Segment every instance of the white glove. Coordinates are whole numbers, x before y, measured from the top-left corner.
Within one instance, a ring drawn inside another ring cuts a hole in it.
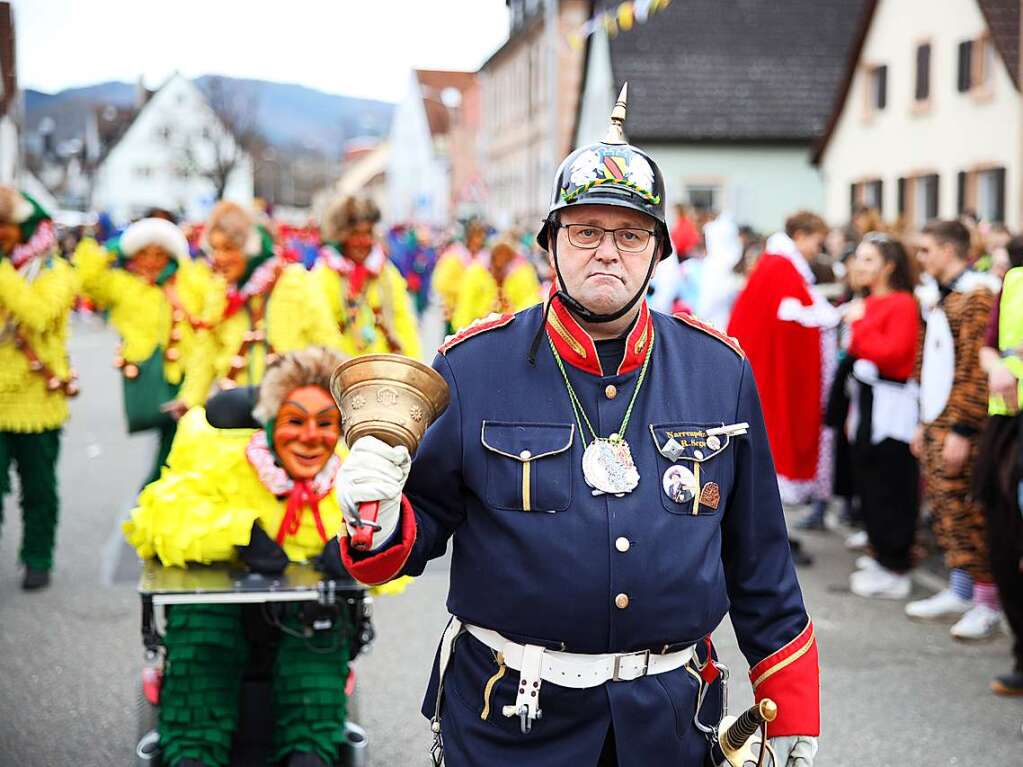
[[[371,501],[380,501],[377,522],[381,529],[374,534],[372,550],[384,544],[397,527],[400,515],[400,497],[410,469],[411,459],[408,451],[404,446],[392,447],[371,435],[359,439],[352,446],[339,472],[336,483],[336,493],[342,513],[347,523],[345,534],[353,527],[358,527],[358,504]]]
[[[816,737],[804,736],[786,736],[782,737],[769,738],[769,744],[774,751],[776,760],[773,767],[812,767],[818,750],[818,741]]]

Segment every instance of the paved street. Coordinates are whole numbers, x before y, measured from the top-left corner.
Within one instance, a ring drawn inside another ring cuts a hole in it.
[[[16,557],[20,526],[15,504],[8,498],[0,550],[0,766],[129,765],[135,730],[134,710],[141,658],[138,605],[133,582],[135,570],[132,554],[119,542],[118,525],[149,462],[152,445],[146,438],[125,438],[120,411],[120,383],[110,363],[114,341],[96,322],[77,322],[72,355],[81,372],[83,395],[75,402],[61,457],[63,509],[53,587],[42,594],[26,595],[19,590]],[[971,646],[954,644],[945,628],[910,623],[903,618],[900,604],[867,602],[849,595],[844,585],[853,558],[834,534],[820,534],[804,539],[818,565],[803,572],[803,587],[817,628],[823,672],[824,720],[819,766],[989,765],[1018,763],[1022,748],[1023,701],[996,699],[986,691],[990,676],[1007,668],[1008,640]],[[378,599],[376,618],[379,639],[373,653],[358,663],[363,721],[369,731],[374,766],[424,764],[430,732],[417,710],[436,642],[445,621],[446,568],[440,564],[400,596]],[[728,628],[718,631],[719,646],[735,677],[733,710],[750,701],[745,669]]]

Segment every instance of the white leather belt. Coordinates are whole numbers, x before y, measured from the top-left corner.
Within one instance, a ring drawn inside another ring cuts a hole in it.
[[[543,681],[575,689],[592,688],[608,682],[630,681],[646,676],[668,672],[683,667],[694,655],[694,645],[681,650],[664,654],[652,654],[649,650],[630,653],[583,654],[541,649],[539,676]],[[518,644],[507,639],[497,632],[465,623],[466,630],[484,644],[503,655],[506,666],[522,672],[523,666],[535,662],[527,651],[534,646]]]

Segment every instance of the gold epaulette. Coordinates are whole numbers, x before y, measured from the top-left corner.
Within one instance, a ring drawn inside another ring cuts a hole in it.
[[[715,338],[725,344],[741,358],[745,360],[745,354],[741,347],[736,339],[721,332],[711,325],[700,320],[688,313],[682,312],[671,314],[676,319],[694,328],[702,331]]]
[[[439,349],[440,354],[446,354],[448,350],[471,337],[487,331],[507,325],[514,319],[515,314],[502,314],[493,313],[485,317],[475,320],[460,331],[447,337]]]

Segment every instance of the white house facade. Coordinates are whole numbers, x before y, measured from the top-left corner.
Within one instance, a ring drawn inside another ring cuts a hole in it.
[[[386,176],[387,184],[386,205],[383,211],[385,219],[390,222],[409,221],[439,225],[447,224],[450,190],[450,169],[446,159],[435,153],[434,140],[426,110],[423,90],[417,72],[412,72],[408,89],[404,98],[397,105],[394,112],[389,140],[390,150]]]
[[[235,141],[196,85],[183,76],[175,74],[145,104],[123,136],[111,149],[97,169],[92,194],[92,209],[109,212],[116,222],[124,223],[142,215],[148,208],[157,207],[177,212],[190,219],[203,219],[216,201],[216,186],[206,173],[221,158],[233,156],[236,150]],[[250,205],[253,198],[253,164],[248,154],[240,153],[232,170],[228,173],[223,198]]]
[[[877,208],[886,221],[901,223],[912,232],[932,218],[952,218],[965,211],[973,211],[983,220],[1003,223],[1015,230],[1021,225],[1021,157],[1023,153],[1023,109],[1019,87],[1019,2],[1000,0],[943,0],[939,8],[929,0],[879,0],[865,23],[861,48],[851,63],[846,82],[816,156],[824,176],[827,219],[837,224],[848,220],[853,209],[861,205]]]

